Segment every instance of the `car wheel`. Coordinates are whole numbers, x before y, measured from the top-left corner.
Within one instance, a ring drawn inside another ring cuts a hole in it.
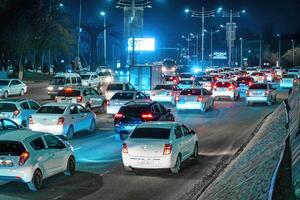
[[[193,160],[197,160],[198,156],[198,143],[196,143],[194,147],[194,149],[193,153],[191,157]]]
[[[8,98],[8,92],[6,90],[3,95],[3,96],[5,99]]]
[[[267,102],[268,106],[271,106],[272,104],[272,100]]]
[[[175,166],[171,168],[171,172],[174,174],[178,174],[180,172],[181,164],[181,155],[179,154],[176,160]]]
[[[73,139],[74,135],[74,129],[72,125],[71,125],[68,130],[66,135],[66,139],[70,140]]]
[[[20,96],[23,96],[24,94],[24,89],[21,89]]]
[[[134,171],[134,169],[133,168],[128,166],[124,166],[125,171],[130,172]]]
[[[207,112],[207,103],[204,103],[202,111],[205,112]]]
[[[211,110],[214,110],[214,100],[212,100],[211,107],[210,106]]]
[[[96,124],[95,119],[92,119],[90,125],[89,130],[90,132],[94,132],[96,129]]]
[[[76,168],[76,164],[75,159],[72,155],[71,157],[69,157],[66,169],[64,172],[65,175],[68,176],[72,176],[75,172]]]
[[[28,187],[31,191],[37,191],[41,189],[43,181],[43,179],[41,171],[39,169],[35,170],[35,171],[32,178],[31,182],[27,183]]]

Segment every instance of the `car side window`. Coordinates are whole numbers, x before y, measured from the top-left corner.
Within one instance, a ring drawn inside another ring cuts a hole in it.
[[[79,113],[78,110],[77,106],[71,106],[70,109],[70,114],[78,114]]]
[[[91,93],[89,89],[85,89],[83,93],[84,97],[85,96],[91,95]]]
[[[91,88],[89,89],[92,96],[93,95],[99,95],[99,94],[95,89]]]
[[[86,113],[87,110],[82,106],[81,105],[77,105],[77,106],[79,113]]]
[[[29,110],[30,108],[28,103],[27,102],[23,102],[22,104],[21,102],[21,108],[25,110]]]
[[[15,85],[18,85],[22,83],[18,80],[13,80],[15,81]]]
[[[33,110],[38,110],[40,107],[38,104],[32,101],[29,101],[30,108]]]
[[[155,113],[160,113],[161,112],[157,104],[155,104],[154,106],[153,104],[154,110]]]
[[[176,139],[178,139],[182,137],[183,135],[182,131],[178,125],[175,129],[175,133]]]
[[[2,122],[5,130],[15,130],[19,128],[17,124],[9,120],[3,119],[3,121]]]
[[[76,77],[71,77],[72,83],[73,84],[77,84],[77,80]]]
[[[188,133],[190,132],[188,128],[186,126],[182,125],[181,128],[185,136],[190,134]]]
[[[41,150],[45,149],[45,145],[41,137],[40,137],[36,139],[34,139],[34,140],[30,142],[30,144],[34,150]]]
[[[146,97],[141,93],[137,93],[136,95],[136,99],[146,99]]]
[[[76,78],[77,80],[78,85],[81,85],[81,78],[79,77]]]
[[[202,91],[202,92],[204,96],[210,95],[209,91],[207,91],[207,90],[203,88]]]
[[[162,104],[158,104],[162,113],[166,113],[167,111],[167,110]]]
[[[49,149],[57,149],[65,147],[65,144],[64,144],[55,137],[50,135],[46,135],[45,137],[44,135],[44,138]]]
[[[130,84],[129,83],[127,87],[129,87],[129,90],[134,90],[134,87]]]
[[[66,78],[66,84],[70,84],[71,83],[71,79],[69,78],[70,77]]]

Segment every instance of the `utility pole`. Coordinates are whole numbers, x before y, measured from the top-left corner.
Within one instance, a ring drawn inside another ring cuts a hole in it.
[[[240,66],[242,69],[243,65],[243,38],[240,38]]]
[[[106,14],[103,10],[101,13],[101,16],[103,16],[103,27],[104,29],[103,34],[104,34],[103,38],[104,42],[104,51],[103,49],[104,57],[104,65],[106,65],[107,59],[107,37],[106,22]]]
[[[82,6],[82,0],[79,0],[80,5],[79,6],[79,12],[78,27],[78,35],[77,50],[77,58],[79,62],[80,56],[80,48],[81,32],[81,22]]]
[[[281,63],[280,65],[281,61],[281,39],[280,34],[277,34],[278,42],[278,66],[281,66]]]
[[[292,44],[292,62],[294,68],[295,65],[295,40],[293,39],[291,40]]]
[[[215,30],[210,29],[212,30],[209,31],[205,30],[206,33],[210,34],[210,64],[212,67],[213,63],[213,34],[215,34],[219,32],[220,31],[219,29]]]
[[[204,7],[202,7],[202,25],[201,38],[202,36],[201,41],[201,66],[203,66],[204,54],[204,28],[205,18],[204,13],[205,15]]]
[[[259,55],[259,65],[262,69],[262,40],[258,41],[260,42],[260,46]]]

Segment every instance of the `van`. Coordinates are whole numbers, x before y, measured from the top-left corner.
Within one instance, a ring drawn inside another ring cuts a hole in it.
[[[55,97],[58,93],[58,91],[64,89],[64,87],[71,86],[81,86],[81,78],[79,74],[75,73],[58,73],[51,79],[49,85],[47,89],[48,90],[48,94],[52,100],[53,99],[56,98]]]

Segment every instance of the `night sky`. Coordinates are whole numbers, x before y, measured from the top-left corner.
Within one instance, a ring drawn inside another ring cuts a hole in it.
[[[247,13],[242,17],[235,20],[239,28],[247,28],[251,31],[259,34],[266,23],[272,23],[274,28],[274,35],[278,33],[282,34],[293,33],[300,29],[299,15],[300,9],[300,0],[227,0],[152,0],[152,9],[145,9],[144,20],[144,35],[155,37],[165,45],[169,45],[183,34],[200,31],[201,23],[201,19],[189,18],[184,12],[185,7],[194,10],[200,10],[203,5],[208,10],[214,9],[221,6],[226,10],[230,9],[237,10],[247,9]],[[102,23],[102,19],[99,13],[104,9],[107,13],[107,23],[114,25],[110,31],[123,31],[123,11],[115,8],[117,0],[82,0],[83,4],[83,22],[97,22]],[[63,0],[65,12],[70,13],[75,22],[78,18],[78,14],[79,0]],[[214,29],[220,24],[225,24],[228,19],[220,17],[207,19],[206,24],[206,28],[210,28]]]

